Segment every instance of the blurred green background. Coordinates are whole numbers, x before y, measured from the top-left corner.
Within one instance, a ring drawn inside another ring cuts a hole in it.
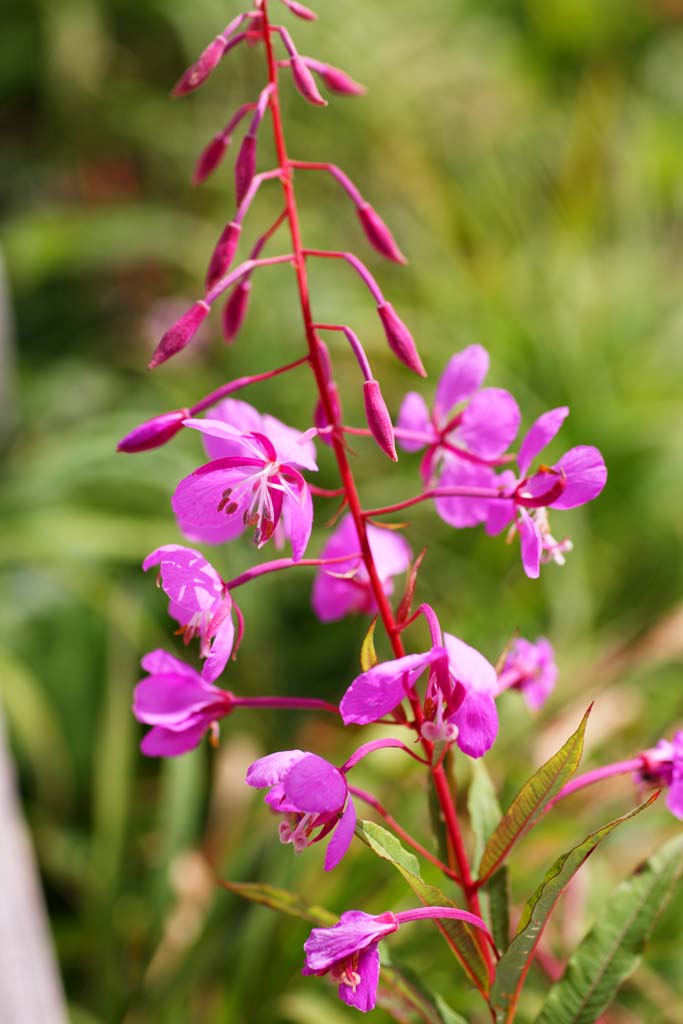
[[[228,378],[269,368],[301,354],[302,340],[291,273],[277,267],[256,277],[250,316],[234,348],[225,349],[213,319],[205,341],[151,375],[144,367],[172,313],[199,295],[207,256],[234,206],[229,161],[198,191],[189,185],[196,155],[238,104],[256,96],[265,72],[258,52],[237,50],[200,93],[173,103],[167,93],[183,69],[238,9],[235,0],[5,0],[0,50],[4,292],[0,425],[3,455],[0,560],[2,635],[0,685],[73,1020],[77,1023],[242,1024],[338,1022],[357,1019],[323,982],[299,977],[306,925],[241,902],[215,886],[211,875],[288,886],[338,913],[350,905],[374,912],[410,903],[390,869],[355,847],[342,869],[324,877],[318,847],[298,859],[277,843],[274,821],[242,780],[247,763],[270,750],[299,746],[344,759],[355,739],[318,717],[244,713],[224,723],[221,747],[159,765],[136,751],[141,732],[128,710],[142,652],[160,644],[176,650],[162,596],[138,568],[149,549],[178,539],[168,501],[176,482],[202,460],[197,437],[181,437],[159,452],[127,457],[113,453],[117,439],[150,414],[191,403]],[[450,532],[426,506],[413,510],[408,536],[415,551],[430,543],[419,594],[437,606],[445,626],[495,659],[513,632],[551,637],[561,666],[561,684],[541,716],[533,720],[514,693],[501,700],[501,737],[487,761],[505,800],[574,727],[590,698],[597,697],[585,765],[630,756],[682,724],[683,331],[683,4],[676,0],[318,0],[318,24],[289,23],[303,52],[342,66],[370,88],[362,100],[334,99],[327,111],[311,108],[285,83],[282,96],[292,155],[340,163],[391,225],[411,264],[405,269],[382,263],[367,247],[345,197],[323,176],[299,176],[306,241],[359,251],[413,330],[433,382],[450,354],[475,340],[492,352],[490,383],[512,389],[528,423],[547,407],[571,404],[563,444],[596,443],[605,454],[611,477],[601,500],[554,523],[576,543],[564,569],[548,566],[537,584],[522,575],[517,551],[479,531]],[[357,619],[321,628],[311,615],[309,570],[259,581],[241,593],[247,636],[225,683],[242,693],[305,693],[336,700],[355,673],[364,623]],[[550,946],[561,956],[599,912],[610,886],[679,826],[660,804],[619,832],[589,864],[549,929]],[[650,959],[623,991],[609,1021],[681,1022],[683,899],[679,894],[657,928]],[[372,305],[351,272],[328,264],[311,272],[316,316],[350,322],[364,341],[393,413],[415,380],[389,357]],[[570,816],[552,815],[523,846],[513,874],[513,895],[521,903],[554,857],[631,801],[628,780],[575,799]],[[442,942],[417,924],[390,945],[472,1022],[484,1019]],[[428,836],[424,793],[411,766],[389,753],[358,770],[357,783],[373,787],[389,807]],[[417,457],[405,455],[393,471],[372,446],[358,440],[357,478],[370,506],[415,493]],[[242,397],[303,430],[313,404],[311,382],[302,374],[256,387]],[[362,423],[357,371],[341,345],[333,349],[349,422]],[[227,576],[252,563],[255,553],[246,539],[210,556]],[[276,189],[263,188],[245,233],[251,237],[278,212]],[[538,1007],[547,982],[531,973],[521,1019]],[[310,551],[319,551],[333,503],[322,502]],[[258,145],[261,168],[273,153],[265,130]],[[320,484],[337,483],[325,450]]]

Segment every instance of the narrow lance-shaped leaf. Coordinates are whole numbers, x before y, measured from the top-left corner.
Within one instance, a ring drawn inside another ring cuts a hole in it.
[[[495,980],[491,992],[491,1002],[495,1009],[497,1024],[509,1024],[514,1018],[519,996],[534,955],[535,950],[555,905],[578,870],[597,847],[616,827],[638,814],[652,803],[659,796],[658,791],[635,809],[592,833],[580,844],[556,860],[537,889],[526,904],[515,936],[498,964]]]
[[[425,883],[421,877],[419,865],[416,857],[405,849],[396,837],[385,829],[373,822],[361,821],[356,827],[356,835],[381,858],[390,862],[406,881],[424,905],[455,907],[454,903],[437,887]],[[473,928],[464,922],[452,919],[443,919],[435,922],[458,961],[477,988],[485,995],[491,984],[488,968]]]
[[[561,980],[553,986],[536,1024],[592,1024],[609,1005],[621,984],[639,964],[647,941],[656,921],[683,875],[683,836],[676,836],[664,845],[629,878],[618,887],[593,928],[576,949]]]
[[[479,867],[479,879],[489,878],[503,862],[516,842],[530,827],[545,805],[565,784],[574,774],[579,765],[583,749],[584,734],[592,704],[586,712],[578,728],[565,743],[524,785],[500,821],[486,844]]]

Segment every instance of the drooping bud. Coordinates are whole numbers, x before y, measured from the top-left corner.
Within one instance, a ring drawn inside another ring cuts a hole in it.
[[[194,90],[203,84],[221,60],[226,47],[226,39],[218,35],[203,51],[196,62],[187,69],[173,88],[171,95],[175,97],[182,96]]]
[[[230,137],[221,132],[215,135],[199,156],[195,169],[192,181],[195,186],[199,185],[211,175],[221,161],[230,142]]]
[[[210,311],[210,307],[204,300],[199,300],[185,312],[175,324],[164,334],[155,351],[148,365],[151,370],[155,368],[186,347],[193,338]]]
[[[300,94],[311,104],[321,106],[326,106],[327,102],[320,93],[311,72],[302,59],[298,54],[293,56],[290,61],[290,67],[294,83]]]
[[[254,177],[256,166],[256,136],[249,132],[244,138],[235,165],[235,189],[237,206],[241,203]]]
[[[210,259],[205,282],[206,290],[210,291],[217,282],[225,275],[233,260],[242,230],[241,225],[231,220],[226,226],[221,234]]]
[[[389,346],[400,361],[409,368],[421,376],[426,377],[426,372],[421,361],[411,334],[406,326],[398,316],[390,303],[384,302],[379,304],[377,308],[384,327]]]
[[[232,291],[225,304],[222,312],[221,321],[223,337],[226,343],[232,343],[239,332],[247,313],[251,289],[251,281],[246,278],[241,280]]]
[[[160,447],[175,436],[183,426],[183,421],[191,415],[189,409],[185,408],[165,413],[146,421],[138,426],[118,442],[117,451],[128,453],[135,453],[154,449]]]
[[[380,384],[376,380],[372,379],[364,381],[364,402],[367,422],[373,436],[384,453],[393,461],[397,461],[397,456],[391,419],[380,389]]]
[[[282,3],[296,16],[304,20],[313,21],[317,19],[317,14],[309,8],[298,2],[298,0],[282,0]]]
[[[319,436],[320,440],[329,446],[332,446],[332,433],[328,429],[331,425],[324,406],[322,400],[318,399],[314,410],[313,421],[317,430],[323,431]],[[337,387],[333,381],[329,381],[327,387],[327,391],[330,397],[337,422],[341,419],[342,413],[341,404]]]
[[[375,250],[388,259],[401,264],[405,264],[407,260],[398,247],[389,229],[383,220],[369,203],[365,202],[357,208],[358,216],[366,237]]]
[[[332,92],[339,95],[362,95],[366,93],[366,88],[341,69],[321,62],[316,62],[316,66],[309,65],[319,74],[327,88]]]

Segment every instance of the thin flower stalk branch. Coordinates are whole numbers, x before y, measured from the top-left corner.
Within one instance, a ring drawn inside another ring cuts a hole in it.
[[[348,562],[350,558],[360,558],[362,554],[360,552],[332,558],[302,559],[296,561],[291,558],[282,558],[257,565],[247,570],[224,584],[229,591],[233,590],[260,576],[292,568],[303,567],[318,567]]]
[[[576,792],[607,778],[621,775],[634,774],[647,768],[647,758],[641,755],[635,758],[614,763],[599,767],[583,774],[573,779],[564,786],[557,795],[550,800],[543,809],[544,814],[551,810],[557,803]]]
[[[234,379],[207,395],[194,405],[189,408],[189,415],[194,416],[216,404],[227,396],[252,384],[258,383],[278,376],[308,363],[310,357],[306,355],[290,363],[262,373]]]

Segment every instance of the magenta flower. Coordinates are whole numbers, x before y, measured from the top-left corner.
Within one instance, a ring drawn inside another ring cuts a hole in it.
[[[235,631],[231,616],[232,601],[223,581],[211,564],[196,550],[177,545],[166,545],[155,550],[144,561],[142,566],[145,571],[159,564],[162,587],[169,598],[169,614],[178,621],[185,645],[198,636],[200,640],[200,657],[206,658],[201,677],[213,683],[223,671],[232,651]]]
[[[539,638],[534,644],[522,637],[515,641],[506,657],[498,679],[498,694],[509,688],[520,690],[531,708],[535,710],[540,708],[555,687],[558,673],[553,647],[546,638]]]
[[[303,555],[312,529],[313,509],[309,488],[298,467],[316,470],[314,446],[305,436],[270,416],[262,416],[247,403],[228,399],[215,408],[213,418],[185,420],[185,425],[203,432],[207,450],[213,461],[201,467],[180,482],[171,501],[181,530],[191,540],[219,543],[232,539],[249,527],[255,527],[255,542],[260,547],[273,537],[280,547],[285,537],[290,540],[294,559],[298,561]]]
[[[329,975],[339,986],[339,997],[346,1003],[366,1013],[375,1007],[379,977],[380,959],[377,947],[380,940],[396,931],[405,923],[420,920],[445,918],[460,920],[482,930],[490,937],[484,921],[478,916],[455,907],[439,907],[427,906],[395,913],[388,911],[380,915],[370,915],[361,911],[351,910],[342,914],[338,923],[330,928],[314,928],[304,944],[305,964],[301,972],[305,975]]]
[[[397,439],[404,451],[413,452],[428,448],[420,469],[426,485],[438,477],[444,468],[456,466],[468,469],[477,478],[466,481],[477,486],[488,486],[492,475],[489,471],[477,475],[475,471],[486,467],[486,463],[499,458],[516,437],[521,417],[516,401],[509,392],[499,388],[480,388],[489,368],[489,355],[481,345],[471,345],[450,359],[437,385],[433,408],[430,413],[423,397],[415,392],[408,392],[399,411]]]
[[[360,556],[360,547],[355,524],[351,515],[347,514],[343,518],[325,545],[321,554],[322,559],[341,558],[348,553],[349,559],[319,570],[314,581],[312,597],[313,611],[322,622],[334,621],[354,612],[374,615],[377,610],[365,564]],[[393,577],[408,570],[411,558],[411,550],[401,535],[396,532],[371,525],[367,528],[368,539],[375,564],[386,595],[390,597],[393,592]]]
[[[298,854],[313,843],[321,840],[334,830],[326,852],[324,867],[329,871],[339,863],[347,851],[353,836],[356,820],[356,812],[350,796],[344,772],[317,755],[297,750],[291,750],[271,754],[256,761],[247,771],[246,783],[255,788],[271,787],[265,799],[272,808],[286,816],[279,828],[280,842],[291,843]]]
[[[323,975],[329,973],[333,980],[339,984],[339,997],[346,1003],[366,1013],[375,1007],[380,967],[378,944],[381,939],[398,930],[399,923],[393,913],[387,912],[377,916],[367,914],[361,911],[351,910],[342,914],[339,922],[331,928],[314,928],[304,945],[305,957],[304,975]]]
[[[666,804],[673,815],[683,821],[683,731],[678,731],[674,736],[672,741],[661,739],[656,746],[644,752],[641,756],[644,763],[642,768],[638,775],[639,781],[667,787]]]
[[[553,466],[541,465],[535,474],[528,475],[532,461],[556,435],[569,412],[568,407],[559,407],[544,414],[533,424],[521,445],[518,460],[521,477],[516,480],[511,472],[505,471],[499,478],[499,483],[508,497],[489,501],[486,527],[488,534],[495,535],[513,523],[520,536],[522,561],[525,573],[532,579],[539,576],[541,562],[552,560],[559,564],[564,564],[564,553],[571,549],[571,542],[567,540],[559,542],[551,535],[547,509],[568,509],[580,506],[596,498],[604,488],[607,478],[607,472],[603,457],[597,447],[577,446],[565,453]]]
[[[425,697],[422,736],[431,742],[455,742],[462,751],[472,757],[480,757],[493,745],[498,731],[498,719],[495,701],[497,678],[494,667],[476,650],[454,636],[445,633],[443,646],[436,645],[429,651],[378,664],[356,678],[350,685],[340,703],[340,711],[345,724],[367,724],[375,721],[394,710],[413,690],[421,674],[429,665],[430,674]]]
[[[137,720],[152,727],[141,742],[141,751],[148,756],[176,756],[195,748],[207,731],[211,730],[213,736],[217,738],[218,720],[232,712],[234,704],[233,694],[217,687],[206,681],[191,667],[164,651],[159,649],[146,654],[141,663],[143,668],[149,675],[137,684],[134,695],[133,712]]]

